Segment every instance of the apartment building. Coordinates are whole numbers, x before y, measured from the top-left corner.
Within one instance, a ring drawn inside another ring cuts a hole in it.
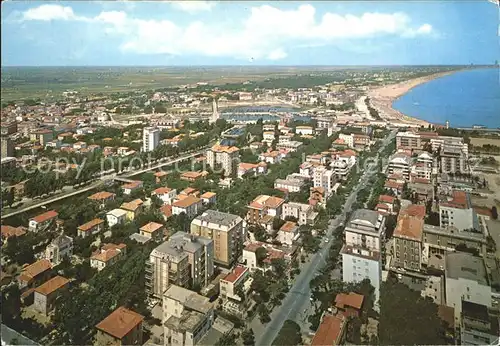
[[[411,166],[411,180],[421,180],[423,179],[427,181],[431,180],[433,175],[437,174],[437,170],[434,169],[434,159],[431,154],[427,152],[423,152],[418,155],[415,163]]]
[[[298,234],[299,234],[298,229],[299,229],[296,223],[291,221],[286,221],[280,228],[277,233],[277,235],[276,240],[277,240],[283,245],[288,246],[292,246],[295,239]]]
[[[332,195],[334,191],[334,187],[337,181],[337,175],[333,168],[332,170],[328,169],[324,166],[319,166],[314,169],[313,180],[313,187],[317,188],[319,187],[323,188],[326,194],[326,198]]]
[[[471,254],[463,252],[454,252],[446,254],[445,266],[446,305],[454,308],[456,325],[460,325],[460,319],[462,311],[462,301],[466,301],[484,305],[488,307],[492,306],[491,288],[488,282],[487,274],[484,260],[480,257],[476,257]]]
[[[301,179],[293,178],[287,179],[289,178],[285,179],[276,179],[274,183],[274,188],[276,189],[283,190],[289,192],[300,192],[302,187],[305,186],[305,181]]]
[[[237,147],[231,146],[214,145],[211,149],[207,150],[206,157],[207,163],[210,167],[214,168],[216,164],[220,164],[224,172],[225,176],[230,176],[237,165],[239,157],[239,150]]]
[[[487,306],[467,301],[462,301],[462,310],[460,330],[461,330],[461,335],[460,339],[462,345],[493,345],[498,344],[500,333],[500,321],[498,317],[490,313]]]
[[[51,210],[46,212],[45,212],[34,217],[29,220],[29,231],[36,232],[40,231],[45,229],[57,219],[58,215],[57,211]]]
[[[7,137],[1,137],[1,156],[0,156],[2,159],[8,157],[13,157],[14,155],[14,143],[11,138]]]
[[[73,238],[69,237],[62,234],[52,240],[50,244],[46,247],[45,254],[45,258],[50,261],[51,265],[55,266],[61,263],[65,257],[70,258],[73,254]]]
[[[104,220],[97,218],[83,224],[79,226],[77,229],[77,235],[80,237],[84,238],[101,232],[104,227]]]
[[[222,301],[222,306],[223,310],[236,316],[246,317],[247,311],[245,296],[246,292],[250,289],[250,285],[252,281],[250,278],[250,272],[248,268],[238,265],[228,274],[224,278],[220,280],[220,294]],[[243,296],[241,296],[237,293],[241,290],[243,292]]]
[[[266,174],[267,172],[267,165],[265,162],[261,162],[257,164],[249,163],[243,163],[243,162],[238,164],[237,177],[241,179],[242,177],[246,175],[250,175],[254,176],[257,175]]]
[[[316,211],[315,213],[312,205],[294,202],[283,203],[283,208],[282,219],[285,219],[287,217],[294,217],[299,225],[314,224],[318,214]]]
[[[479,232],[467,230],[458,230],[455,228],[449,226],[441,227],[425,224],[423,230],[423,237],[425,250],[424,252],[430,255],[436,254],[443,255],[450,251],[456,251],[458,245],[467,247],[469,249],[474,250],[481,254],[486,253],[486,246],[487,242],[484,234]]]
[[[407,180],[409,180],[411,169],[412,161],[411,156],[403,152],[398,152],[391,156],[388,165],[388,174],[399,174],[403,176]]]
[[[314,128],[310,126],[296,126],[295,131],[296,134],[305,135],[313,135],[314,133]]]
[[[184,287],[193,286],[205,287],[213,275],[214,267],[214,242],[210,239],[183,232],[178,232],[171,236],[169,240],[156,247],[150,254],[149,260],[146,264],[146,286],[148,293],[156,297],[161,298],[163,292],[172,284]]]
[[[479,222],[477,214],[472,205],[470,194],[467,192],[456,190],[452,192],[452,196],[447,198],[439,203],[440,225],[442,227],[450,226],[460,230],[466,230],[471,229],[480,230]]]
[[[103,245],[100,250],[96,251],[90,258],[90,266],[100,271],[107,267],[111,266],[117,262],[121,259],[126,255],[126,245],[122,243],[116,244],[109,243]]]
[[[441,172],[448,173],[464,173],[462,174],[470,173],[467,160],[468,160],[467,154],[464,150],[463,146],[444,143],[440,148],[440,168]]]
[[[108,224],[109,227],[114,227],[112,226],[123,224],[125,223],[126,219],[127,212],[126,211],[122,209],[116,208],[106,213],[106,217]]]
[[[164,205],[171,205],[174,201],[177,196],[177,190],[175,189],[170,188],[166,187],[161,187],[152,191],[151,195],[157,196],[162,201]]]
[[[142,148],[143,152],[149,152],[153,151],[158,147],[160,140],[160,131],[158,128],[154,127],[145,127],[143,130],[143,146]]]
[[[214,259],[216,263],[225,266],[229,266],[236,261],[242,252],[242,245],[245,239],[243,224],[243,219],[236,215],[221,212],[213,210],[208,210],[191,221],[190,233],[207,238],[212,239],[214,243]]]
[[[393,234],[393,262],[391,265],[397,268],[401,268],[412,271],[420,271],[422,267],[423,234],[424,220],[423,218],[405,215],[405,216],[399,218],[398,222]]]
[[[202,296],[197,293],[176,285],[171,285],[163,295],[163,309],[162,324],[164,327],[164,346],[174,345],[179,346],[192,346],[198,344],[203,337],[211,328],[214,322],[214,307],[207,297]]]
[[[69,286],[69,280],[61,276],[56,276],[34,289],[34,303],[33,308],[38,311],[45,315],[52,311],[55,307],[55,302],[57,298],[61,291]]]
[[[417,151],[422,150],[423,146],[423,142],[421,139],[420,135],[413,132],[398,132],[396,136],[396,149],[399,150],[401,149],[406,150],[415,150]]]
[[[190,218],[196,216],[202,207],[202,199],[192,196],[183,196],[183,198],[175,201],[172,205],[172,215],[178,215],[184,213]]]
[[[284,201],[284,199],[277,197],[265,195],[258,195],[248,206],[248,210],[246,220],[250,223],[258,223],[261,218],[267,215],[274,217],[281,217]]]
[[[352,134],[347,135],[347,134],[340,133],[338,139],[342,141],[350,148],[354,148],[354,138]]]
[[[263,142],[270,146],[275,139],[275,134],[274,130],[272,131],[264,131],[263,134]]]
[[[95,346],[106,345],[143,345],[143,332],[142,327],[144,318],[145,317],[137,313],[124,307],[119,307],[98,324],[96,326],[97,332],[94,344]]]
[[[375,305],[377,309],[380,293],[380,286],[382,278],[382,252],[385,245],[385,217],[374,210],[359,209],[354,212],[346,226],[344,233],[345,235],[345,244],[341,251],[342,257],[343,281],[348,282],[359,282],[366,278],[370,279],[372,285],[375,289],[376,300]]]

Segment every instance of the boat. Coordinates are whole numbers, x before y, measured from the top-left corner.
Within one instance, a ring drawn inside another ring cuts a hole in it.
[[[484,129],[487,127],[483,125],[481,125],[476,124],[471,127],[474,129]]]

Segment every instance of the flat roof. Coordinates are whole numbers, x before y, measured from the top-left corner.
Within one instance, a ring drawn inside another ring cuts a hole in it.
[[[206,210],[204,213],[196,217],[195,220],[227,226],[231,226],[238,222],[242,220],[238,215],[231,214],[213,210]]]
[[[454,252],[446,254],[445,264],[446,262],[446,278],[461,279],[459,278],[475,281],[483,285],[488,285],[486,269],[483,259],[468,253],[460,252]]]

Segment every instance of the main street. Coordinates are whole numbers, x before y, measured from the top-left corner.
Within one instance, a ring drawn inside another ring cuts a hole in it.
[[[347,198],[342,212],[336,217],[330,221],[325,237],[329,242],[322,242],[320,250],[308,261],[302,266],[300,274],[296,278],[294,283],[280,306],[274,309],[271,315],[271,320],[267,325],[263,326],[260,322],[258,316],[255,317],[251,324],[256,336],[256,345],[261,346],[271,345],[279,332],[285,320],[307,321],[307,317],[303,312],[309,309],[311,293],[309,283],[317,274],[320,268],[326,264],[325,260],[331,243],[334,238],[334,230],[343,223],[345,223],[346,216],[351,210],[353,204],[360,189],[368,182],[369,178],[377,172],[376,165],[372,163],[365,169],[356,186]],[[385,138],[382,145],[379,149],[376,158],[378,158],[380,154],[395,136],[395,132],[392,132],[389,136]]]

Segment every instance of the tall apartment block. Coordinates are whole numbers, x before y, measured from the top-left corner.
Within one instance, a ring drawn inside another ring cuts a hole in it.
[[[235,168],[238,164],[239,152],[239,148],[232,146],[228,146],[214,145],[211,149],[207,150],[206,156],[207,160],[207,164],[211,167],[214,168],[216,164],[220,164],[226,176],[230,176]]]
[[[143,130],[143,152],[149,152],[154,150],[158,147],[160,139],[160,131],[158,128],[152,127],[145,127]]]

